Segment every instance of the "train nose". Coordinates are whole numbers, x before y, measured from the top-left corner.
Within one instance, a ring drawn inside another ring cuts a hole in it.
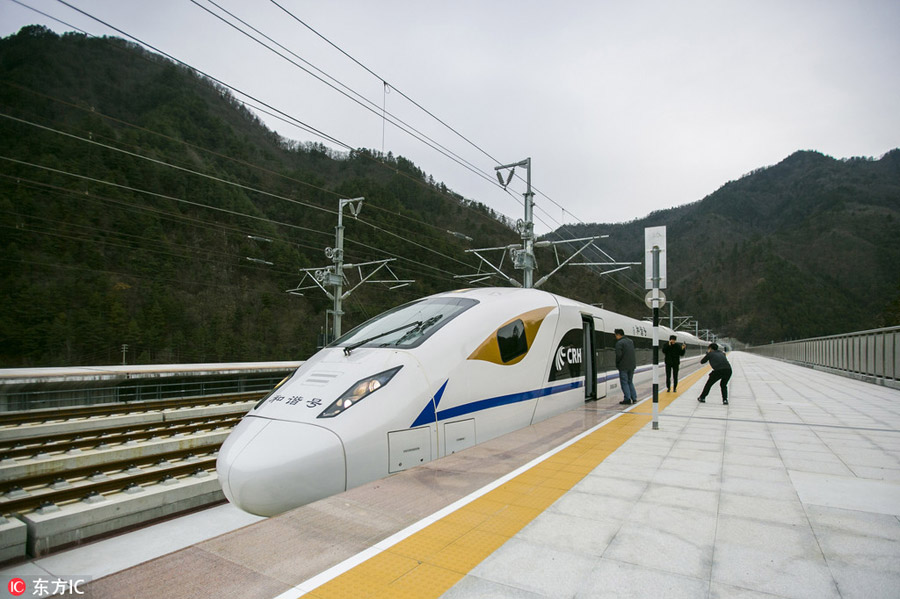
[[[334,433],[315,425],[251,417],[243,419],[222,445],[217,461],[217,472],[227,499],[243,510],[261,516],[272,516],[345,490],[346,484],[346,468],[342,444]]]

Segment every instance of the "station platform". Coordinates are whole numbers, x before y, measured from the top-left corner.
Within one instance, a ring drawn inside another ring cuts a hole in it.
[[[92,581],[86,588],[92,599],[127,597],[358,598],[377,597],[516,598],[595,597],[900,598],[900,391],[739,352],[729,355],[733,368],[728,407],[723,405],[716,385],[703,405],[697,401],[708,368],[684,375],[677,393],[660,393],[658,431],[651,426],[651,402],[647,399],[623,412],[617,395],[422,466],[206,540]],[[72,571],[59,561],[55,574],[92,574]],[[73,551],[84,561],[89,545]],[[16,576],[16,565],[1,571],[4,576]]]

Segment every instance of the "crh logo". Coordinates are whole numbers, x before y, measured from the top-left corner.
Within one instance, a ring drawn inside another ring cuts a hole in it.
[[[551,364],[548,381],[555,381],[574,378],[583,375],[582,357],[584,341],[584,333],[582,328],[575,328],[568,331],[563,335],[551,357]]]
[[[582,360],[582,350],[581,348],[561,346],[557,351],[555,360],[555,364],[557,371],[561,371],[567,364],[580,364]]]
[[[24,580],[20,578],[14,578],[9,581],[8,586],[8,590],[11,595],[16,596],[20,596],[25,593],[26,589],[26,584]]]

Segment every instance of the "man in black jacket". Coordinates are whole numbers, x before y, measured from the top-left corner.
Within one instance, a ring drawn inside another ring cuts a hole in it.
[[[701,360],[701,364],[709,362],[712,368],[712,370],[698,400],[703,404],[712,386],[716,381],[720,381],[720,386],[724,405],[728,405],[727,392],[727,384],[732,374],[732,369],[724,353],[719,351],[717,343],[711,343],[708,347],[707,353]]]
[[[633,382],[634,373],[636,368],[636,355],[634,345],[632,340],[624,336],[624,329],[615,329],[614,333],[616,340],[615,346],[616,366],[619,372],[620,383],[624,396],[624,400],[619,404],[636,404],[636,391]]]
[[[677,344],[677,337],[674,335],[670,335],[668,344],[664,345],[662,349],[664,356],[667,393],[671,387],[673,391],[677,391],[678,377],[678,373],[680,365],[680,358],[685,355],[686,347],[685,343]],[[671,385],[674,381],[674,387]]]

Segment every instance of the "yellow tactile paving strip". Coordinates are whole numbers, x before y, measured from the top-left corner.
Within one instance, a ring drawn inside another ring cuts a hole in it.
[[[304,595],[304,599],[352,599],[401,598],[420,599],[440,596],[569,490],[652,419],[651,414],[642,412],[625,412],[601,427],[510,480]],[[709,371],[708,366],[679,381],[684,391]],[[658,406],[661,411],[682,393],[660,393]]]

